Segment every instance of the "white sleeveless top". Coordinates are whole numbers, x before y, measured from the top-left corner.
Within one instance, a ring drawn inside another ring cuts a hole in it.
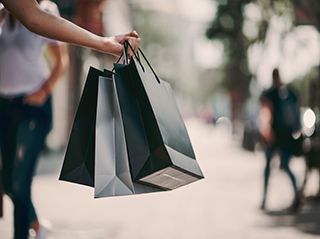
[[[12,97],[31,94],[40,88],[41,86],[47,79],[49,72],[48,66],[44,58],[43,53],[44,47],[48,44],[58,44],[57,41],[51,40],[35,34],[30,31],[17,21],[16,22],[14,27],[11,31],[9,24],[9,17],[5,17],[0,26],[0,96],[10,98]],[[42,9],[56,14],[58,13],[57,6],[51,2],[43,0],[40,5]]]

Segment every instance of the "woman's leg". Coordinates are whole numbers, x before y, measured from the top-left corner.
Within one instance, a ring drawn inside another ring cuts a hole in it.
[[[28,238],[29,227],[32,222],[38,220],[31,200],[31,184],[36,165],[37,160],[44,143],[45,138],[50,127],[51,119],[43,108],[46,107],[33,107],[22,105],[15,107],[17,105],[10,105],[7,117],[0,117],[5,120],[7,124],[1,134],[1,144],[3,160],[3,170],[4,188],[6,192],[10,197],[14,204],[14,239],[24,239]]]
[[[15,169],[16,165],[16,146],[17,138],[16,140],[19,125],[20,117],[20,112],[19,105],[16,103],[10,102],[6,100],[0,100],[0,107],[1,111],[0,116],[0,140],[2,160],[2,171],[3,185],[5,193],[11,198],[13,202],[15,207],[14,211],[21,211],[23,216],[23,211],[28,210],[23,208],[21,203],[16,204],[17,200],[17,195],[15,195],[14,188],[19,186],[15,181],[16,176],[14,174]],[[27,238],[28,234],[28,227],[22,228],[14,219],[15,223],[15,238]]]
[[[46,135],[40,122],[32,118],[30,119],[25,119],[21,121],[18,127],[16,149],[13,171],[12,175],[13,179],[12,192],[12,197],[15,207],[14,211],[15,233],[15,238],[27,238],[30,224],[30,220],[36,220],[36,216],[31,199],[31,185],[38,157],[43,145],[44,140]]]
[[[11,105],[6,101],[0,98],[0,143],[2,174],[1,172],[2,180],[2,186],[5,193],[11,198],[12,186],[12,178],[13,180],[12,174],[14,166],[14,160],[16,140],[16,136],[18,121],[18,115],[14,105]]]

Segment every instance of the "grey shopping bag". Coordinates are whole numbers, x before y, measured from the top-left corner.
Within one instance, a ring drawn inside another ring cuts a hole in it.
[[[114,91],[114,87],[110,72],[102,72],[91,67],[89,71],[83,93],[74,122],[68,146],[60,176],[60,180],[63,180],[94,187],[95,189],[95,197],[100,197],[118,195],[134,194],[133,184],[131,179],[128,161],[126,157],[125,145],[120,141],[124,141],[121,125],[120,116],[114,111],[117,109]],[[115,142],[119,140],[119,143]]]

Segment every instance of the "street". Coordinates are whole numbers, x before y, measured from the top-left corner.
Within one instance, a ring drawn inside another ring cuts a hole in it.
[[[294,196],[287,176],[280,171],[276,159],[271,176],[269,196],[267,206],[269,213],[263,213],[259,208],[262,190],[262,175],[264,160],[262,152],[251,153],[241,149],[240,143],[232,139],[226,126],[213,127],[202,123],[196,119],[187,119],[187,126],[200,165],[205,175],[205,179],[173,191],[140,195],[93,200],[93,189],[57,180],[63,159],[63,153],[54,153],[42,158],[33,185],[33,198],[40,217],[50,222],[52,226],[48,239],[174,239],[305,239],[320,238],[320,203],[309,203],[304,205],[298,214],[292,215],[281,213],[282,209],[289,206]],[[0,220],[0,239],[12,239],[12,204],[6,196],[4,202],[5,218]],[[304,166],[303,159],[293,159],[291,164],[300,185],[303,178]],[[317,175],[313,174],[306,189],[306,194],[311,194],[317,190]]]

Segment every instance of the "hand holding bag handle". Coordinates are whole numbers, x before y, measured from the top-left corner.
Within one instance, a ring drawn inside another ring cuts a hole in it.
[[[143,66],[140,61],[139,55],[136,55],[136,54],[133,49],[131,45],[129,43],[127,40],[124,44],[123,51],[119,58],[117,60],[114,64],[114,65],[119,63],[122,58],[123,58],[123,64],[129,64],[129,57],[130,59],[128,52],[128,47],[130,46],[130,48],[132,51],[135,57],[138,59],[141,66],[143,70],[144,71],[145,71]],[[111,71],[112,72],[114,73],[115,69],[115,67],[113,67]]]

